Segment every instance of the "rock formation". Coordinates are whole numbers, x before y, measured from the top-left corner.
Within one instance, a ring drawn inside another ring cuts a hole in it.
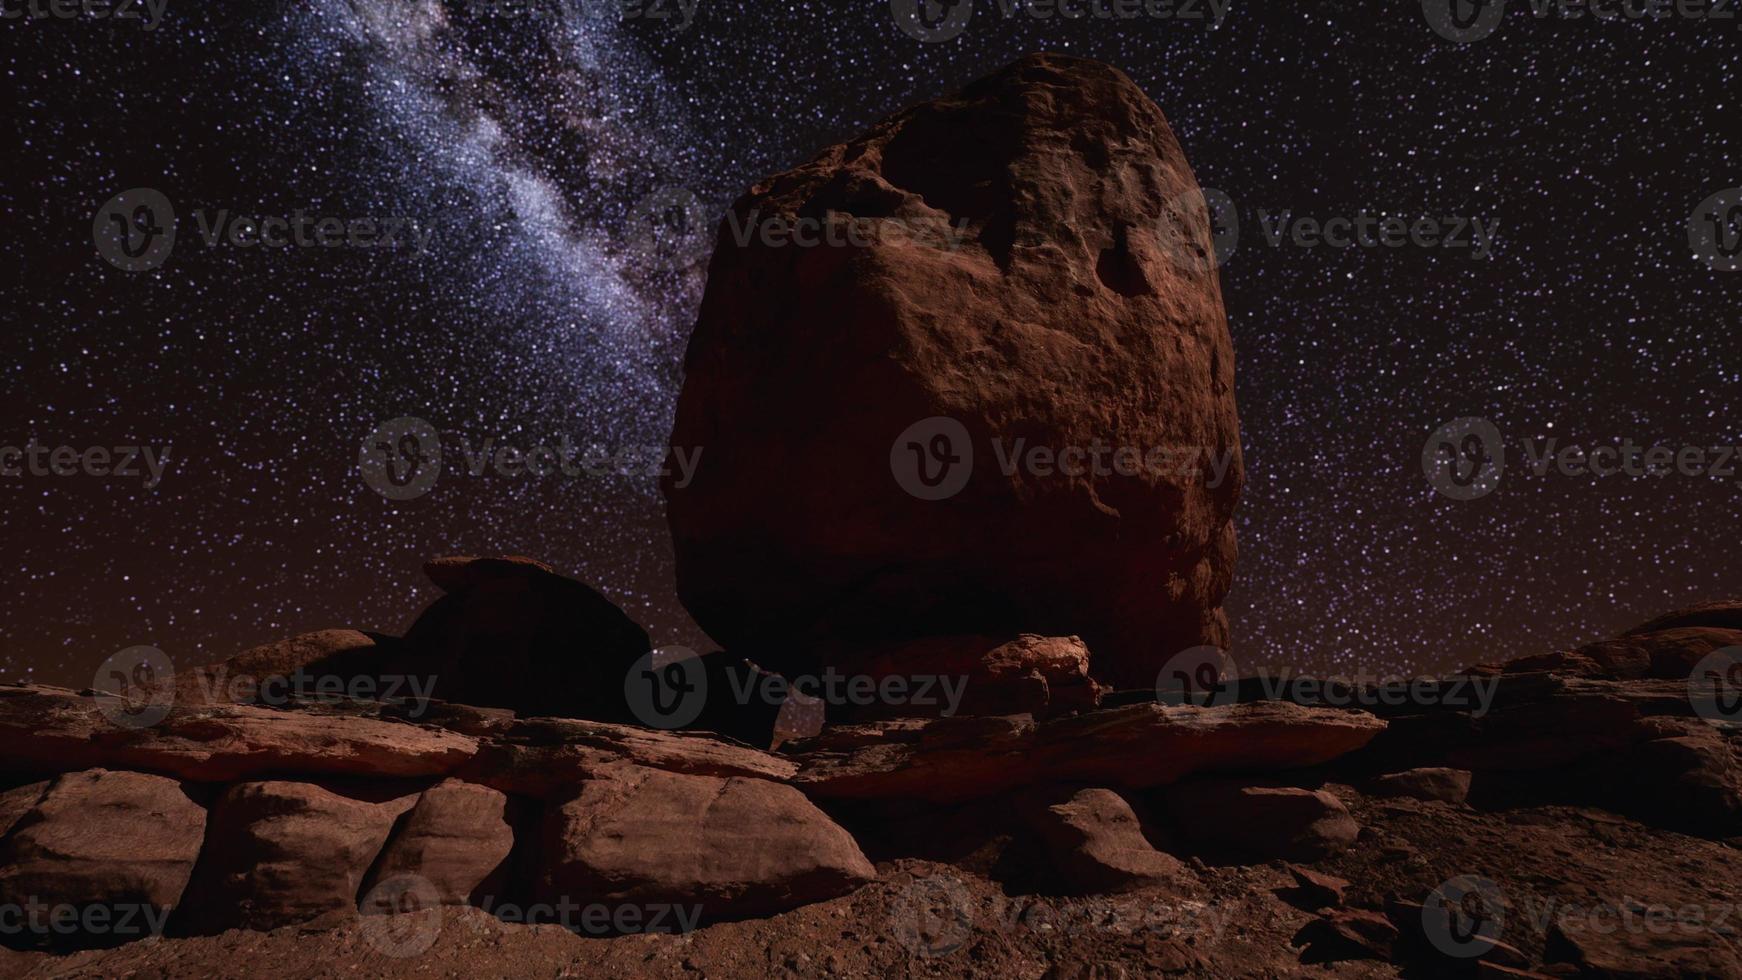
[[[752,189],[723,221],[699,318],[690,343],[672,445],[703,450],[691,483],[665,485],[681,596],[699,624],[730,650],[783,673],[854,662],[861,642],[1014,631],[1083,638],[1094,655],[1093,674],[1121,686],[1152,687],[1158,667],[1180,649],[1228,641],[1221,601],[1230,584],[1235,550],[1231,517],[1243,483],[1230,342],[1203,209],[1190,207],[1198,185],[1160,109],[1120,71],[1084,59],[1037,54],[951,96],[912,108]],[[858,243],[807,247],[774,230],[810,220],[867,229]],[[946,480],[961,472],[961,486],[946,497],[906,478]]]

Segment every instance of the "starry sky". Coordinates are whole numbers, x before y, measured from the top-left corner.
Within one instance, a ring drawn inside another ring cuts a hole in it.
[[[340,625],[399,633],[435,594],[419,565],[441,553],[533,554],[596,586],[664,642],[711,648],[677,604],[657,482],[643,471],[549,479],[457,473],[460,445],[600,444],[633,459],[665,443],[710,241],[700,234],[645,240],[647,202],[687,201],[705,229],[743,189],[888,115],[1041,49],[1096,57],[1124,70],[1164,108],[1202,183],[1232,200],[1242,235],[1220,271],[1234,340],[1248,484],[1238,518],[1241,554],[1229,606],[1237,661],[1320,671],[1434,672],[1591,641],[1683,603],[1742,594],[1738,477],[1534,476],[1523,463],[1523,443],[1742,445],[1742,275],[1700,262],[1687,233],[1696,204],[1742,183],[1742,24],[1537,18],[1517,2],[1491,37],[1460,45],[1434,33],[1415,0],[1229,4],[1220,25],[1176,19],[1062,21],[1001,13],[987,0],[957,38],[929,44],[904,33],[886,0],[698,0],[689,17],[671,0],[628,17],[609,0],[271,0],[249,4],[171,1],[157,26],[89,19],[0,20],[0,52],[10,104],[3,195],[6,330],[0,331],[0,446],[155,447],[168,455],[162,482],[85,475],[0,477],[0,676],[82,686],[110,653],[147,643],[189,667],[283,635]],[[1487,259],[1456,248],[1305,248],[1263,236],[1276,216],[1349,217],[1480,218],[1495,230]],[[300,212],[329,218],[407,218],[428,234],[425,247],[248,249],[202,239],[202,221]],[[158,269],[122,272],[95,250],[92,224],[111,197],[137,187],[163,192],[179,216],[176,248]],[[448,471],[426,495],[390,501],[362,480],[358,448],[386,420],[418,417],[441,434]],[[1468,416],[1488,419],[1506,440],[1508,472],[1486,497],[1454,501],[1427,480],[1420,457],[1430,432]]]

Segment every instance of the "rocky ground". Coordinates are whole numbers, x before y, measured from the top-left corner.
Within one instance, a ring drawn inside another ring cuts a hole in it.
[[[0,974],[19,977],[397,976],[848,977],[916,976],[1051,977],[1370,977],[1475,975],[1456,966],[1361,959],[1304,965],[1294,942],[1315,919],[1285,863],[1213,866],[1191,861],[1176,882],[1122,894],[1076,898],[1014,894],[979,873],[921,860],[881,862],[878,881],[849,895],[760,920],[710,925],[691,934],[582,938],[558,927],[505,924],[475,909],[450,909],[358,921],[325,932],[288,927],[265,933],[234,930],[211,937],[149,940],[114,950],[59,955],[0,952]],[[1363,828],[1358,845],[1312,869],[1350,881],[1343,902],[1349,908],[1380,908],[1393,896],[1424,897],[1446,879],[1477,874],[1494,881],[1509,911],[1499,937],[1538,964],[1552,944],[1576,949],[1605,976],[1742,976],[1742,853],[1730,845],[1657,830],[1603,811],[1543,806],[1489,812],[1447,802],[1367,798],[1346,786],[1334,787]],[[1618,913],[1631,902],[1640,905],[1630,926]],[[1581,975],[1564,962],[1548,975]],[[1658,921],[1677,912],[1688,922]],[[1687,916],[1699,908],[1703,925]]]

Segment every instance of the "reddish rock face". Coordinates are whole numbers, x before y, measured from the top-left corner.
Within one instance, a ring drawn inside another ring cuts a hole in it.
[[[72,910],[79,915],[77,931],[65,932],[46,909],[39,918],[40,929],[14,918],[2,937],[10,944],[57,947],[114,945],[162,933],[169,912],[179,903],[199,853],[206,823],[206,809],[191,799],[176,780],[152,775],[94,769],[61,776],[42,787],[27,787],[18,798],[38,789],[41,796],[19,817],[0,848],[0,907],[27,910],[35,903]]]
[[[1180,784],[1168,790],[1164,797],[1167,812],[1192,843],[1212,853],[1229,853],[1244,857],[1271,858],[1306,861],[1321,859],[1345,850],[1355,842],[1360,829],[1344,805],[1331,792],[1289,787],[1251,786],[1223,779]]]
[[[954,95],[911,109],[751,190],[723,224],[687,360],[672,445],[702,455],[687,485],[665,481],[681,597],[700,624],[728,649],[789,675],[852,659],[840,637],[877,640],[1014,631],[1081,636],[1095,653],[1095,675],[1123,686],[1148,687],[1166,658],[1189,646],[1228,641],[1222,605],[1236,554],[1231,519],[1243,482],[1231,349],[1204,209],[1187,206],[1198,185],[1160,109],[1120,71],[1085,59],[1036,54]],[[870,230],[855,244],[803,246],[759,232],[780,222],[833,217]],[[954,425],[911,428],[939,416]]]
[[[410,875],[429,885],[434,897],[446,905],[464,905],[475,898],[500,897],[506,884],[506,864],[514,843],[507,795],[487,787],[451,779],[425,790],[377,861],[363,890],[366,896],[378,885],[401,875]]]
[[[1373,794],[1379,796],[1406,797],[1428,801],[1464,803],[1469,795],[1473,775],[1470,771],[1441,767],[1426,767],[1380,776],[1371,788]]]
[[[1006,641],[984,636],[928,638],[898,645],[864,659],[862,674],[880,683],[886,678],[899,678],[907,682],[925,678],[937,678],[929,704],[921,704],[909,699],[885,704],[830,706],[830,713],[844,720],[904,716],[941,716],[952,710],[960,715],[1003,715],[1029,713],[1039,717],[1095,708],[1103,691],[1090,676],[1091,654],[1078,637],[1047,637],[1025,634]],[[951,690],[959,694],[960,703],[948,703]]]
[[[853,839],[793,787],[759,779],[686,775],[625,764],[601,769],[566,800],[547,808],[541,839],[542,892],[546,901],[614,904],[699,906],[700,918],[710,921],[764,915],[845,894],[877,876]]]
[[[1088,894],[1111,892],[1171,881],[1183,871],[1180,861],[1156,849],[1145,837],[1139,819],[1128,802],[1117,793],[1104,789],[1084,789],[1038,799],[1029,819],[1044,848],[1048,860],[1068,890]]]
[[[354,917],[362,879],[386,841],[396,819],[417,801],[415,794],[374,802],[345,795],[308,783],[272,781],[235,784],[213,806],[210,831],[177,926],[179,931],[202,934],[238,927],[263,931],[325,917]]]

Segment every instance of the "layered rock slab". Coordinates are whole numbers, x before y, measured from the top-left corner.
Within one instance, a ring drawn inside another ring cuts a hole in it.
[[[1166,785],[1197,773],[1300,768],[1325,763],[1359,749],[1384,730],[1386,723],[1364,712],[1310,708],[1279,701],[1212,707],[1142,704],[1083,713],[1039,724],[1029,715],[902,720],[831,728],[804,746],[793,783],[815,797],[838,800],[913,800],[934,803],[955,803],[1001,793],[1030,784],[1075,782],[1130,790]]]

